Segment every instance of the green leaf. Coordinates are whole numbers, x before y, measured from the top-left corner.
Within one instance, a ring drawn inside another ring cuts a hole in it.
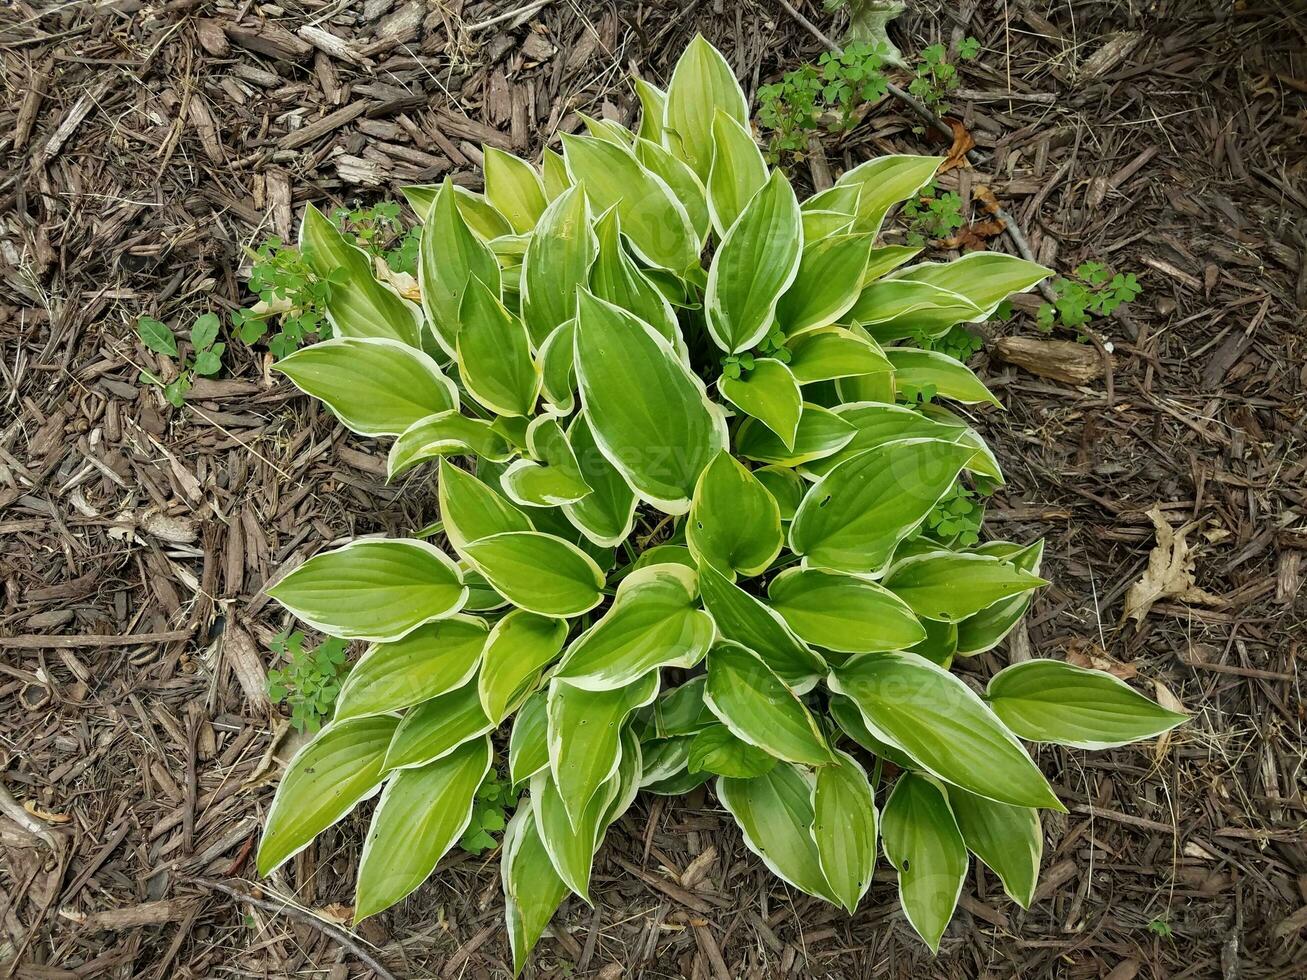
[[[1164,709],[1107,672],[1084,669],[1054,660],[1040,659],[1014,664],[997,673],[989,683],[985,699],[1003,723],[1021,738],[1087,749],[1110,748],[1157,736],[1189,720],[1189,716]]]
[[[926,633],[907,604],[888,589],[863,577],[815,568],[789,568],[773,578],[768,589],[770,604],[800,638],[819,647],[849,653],[903,650],[923,640]]]
[[[736,778],[750,778],[767,773],[777,765],[778,760],[766,752],[751,745],[737,737],[724,724],[713,724],[696,734],[689,743],[687,770],[692,773],[704,772]]]
[[[833,693],[829,695],[827,711],[830,717],[842,732],[873,755],[893,763],[903,770],[915,770],[919,768],[916,763],[903,752],[875,736],[868,728],[856,703],[848,697]]]
[[[193,363],[193,369],[196,374],[203,376],[212,376],[217,374],[221,371],[222,365],[221,357],[225,348],[224,344],[220,343],[210,350],[200,350],[195,355]]]
[[[1021,906],[1028,909],[1033,901],[1043,849],[1043,837],[1038,809],[1014,806],[986,799],[956,787],[949,787],[948,801],[967,847],[1000,877],[1006,893]]]
[[[426,416],[458,408],[457,390],[432,359],[422,351],[393,340],[376,338],[335,338],[305,347],[276,362],[273,368],[288,377],[302,391],[323,401],[348,429],[364,436],[398,435]]]
[[[601,451],[584,414],[578,414],[569,426],[568,437],[581,474],[591,492],[579,500],[563,505],[563,511],[568,520],[593,543],[601,547],[616,547],[628,538],[634,525],[636,506],[635,493],[619,472]]]
[[[596,791],[617,772],[621,754],[620,730],[631,713],[656,698],[659,685],[658,671],[650,671],[644,677],[625,687],[599,691],[584,690],[560,678],[551,680],[548,693],[548,740],[550,768],[570,822],[576,826]]]
[[[704,604],[723,638],[737,642],[755,653],[795,692],[801,694],[809,691],[826,668],[825,662],[790,631],[778,613],[733,583],[717,569],[707,564],[700,566],[699,585]]]
[[[434,545],[415,539],[363,539],[311,557],[265,591],[303,622],[341,638],[380,641],[396,640],[422,624],[458,613],[468,595],[457,565]]]
[[[627,312],[581,290],[576,335],[576,368],[584,413],[599,448],[641,498],[668,514],[686,513],[699,474],[728,441],[722,411],[709,399],[703,384],[676,355],[672,348],[654,329]]]
[[[191,330],[190,337],[192,346],[197,353],[208,351],[213,345],[217,338],[219,332],[220,322],[216,314],[206,313],[197,318]]]
[[[531,792],[540,836],[553,866],[568,887],[588,904],[594,905],[589,896],[589,880],[594,856],[600,844],[605,815],[621,787],[620,775],[616,773],[601,786],[588,803],[574,826],[550,773],[546,769],[532,777]]]
[[[877,836],[877,815],[873,790],[863,769],[852,757],[843,752],[836,752],[836,761],[817,770],[813,795],[814,816],[812,834],[817,847],[820,866],[833,892],[847,912],[852,915],[871,884],[876,858]]]
[[[395,732],[385,758],[385,766],[388,771],[423,766],[446,756],[466,743],[491,731],[495,726],[482,710],[476,681],[470,681],[460,687],[417,705],[404,716]]]
[[[466,288],[477,279],[498,295],[501,288],[501,275],[499,263],[492,250],[472,232],[458,205],[452,183],[447,178],[436,195],[422,229],[419,253],[418,276],[423,308],[440,346],[452,357],[457,357],[457,336],[461,326],[460,313]]]
[[[527,332],[521,321],[501,303],[496,293],[479,280],[472,280],[465,291],[459,313],[460,328],[456,336],[456,349],[460,376],[469,394],[497,416],[532,416],[541,385],[540,372],[532,358]]]
[[[513,233],[513,229],[505,217],[488,202],[482,194],[454,184],[453,189],[458,210],[469,227],[478,237],[487,242]],[[404,186],[400,188],[420,222],[425,222],[431,212],[432,206],[442,184]]]
[[[708,680],[704,695],[705,704],[739,738],[782,760],[814,766],[826,765],[832,761],[832,754],[816,720],[795,694],[757,654],[736,642],[723,642],[714,647],[708,656]]]
[[[812,832],[814,820],[811,777],[796,767],[782,763],[763,775],[748,779],[718,778],[716,785],[718,798],[740,826],[746,846],[761,858],[773,873],[800,890],[838,905],[839,901],[825,878]]]
[[[575,320],[568,320],[556,327],[546,338],[536,354],[542,383],[541,394],[555,412],[562,414],[571,413],[575,408],[574,336]]]
[[[919,439],[932,439],[943,442],[958,442],[960,437],[957,428],[942,424],[909,407],[875,402],[857,402],[839,406],[834,410],[838,416],[854,426],[855,432],[851,440],[840,450],[821,459],[804,463],[803,472],[813,478],[824,476],[841,463],[868,450],[877,448],[892,442]]]
[[[685,209],[700,244],[705,241],[711,227],[711,222],[706,190],[700,179],[686,163],[671,153],[662,144],[643,138],[637,138],[634,145],[635,155],[644,167],[661,178],[668,186]]]
[[[918,247],[899,245],[883,245],[872,249],[869,254],[867,264],[864,270],[861,284],[863,288],[880,279],[912,259],[923,250]]]
[[[891,365],[885,353],[877,344],[841,327],[827,327],[808,331],[790,341],[791,359],[788,366],[800,385],[891,370]]]
[[[585,125],[588,135],[624,148],[629,148],[636,135],[618,122],[609,119],[592,117],[578,111],[577,114]]]
[[[1046,584],[1046,581],[996,557],[939,551],[922,555],[914,555],[896,563],[886,574],[883,584],[907,603],[920,618],[956,623],[1004,599],[1027,592]]]
[[[905,753],[923,769],[952,784],[1001,802],[1063,810],[1045,779],[1015,736],[1006,728],[995,713],[964,682],[941,667],[911,653],[860,654],[832,672],[828,681],[831,691],[850,697],[858,706],[868,730],[878,738]]]
[[[576,315],[576,289],[589,281],[589,269],[597,256],[598,244],[591,227],[591,215],[585,190],[573,185],[549,204],[532,235],[523,258],[521,278],[522,317],[527,327],[533,346],[538,348],[556,327]]]
[[[752,471],[755,478],[762,483],[777,502],[782,522],[791,521],[807,487],[802,478],[791,468],[779,466],[765,466]]]
[[[488,737],[467,743],[449,755],[426,766],[397,772],[390,778],[373,815],[361,857],[356,888],[355,915],[356,923],[401,901],[428,878],[441,859],[465,831],[472,817],[476,792],[490,767],[492,754]]]
[[[801,204],[801,219],[804,241],[810,245],[822,239],[847,232],[852,225],[853,215],[831,210],[810,210],[805,203]]]
[[[414,422],[400,434],[392,444],[387,461],[387,479],[391,480],[411,468],[424,462],[447,455],[472,455],[496,462],[507,461],[513,454],[513,449],[504,437],[485,421],[469,418],[452,409],[429,415]]]
[[[730,355],[755,346],[769,331],[781,296],[796,278],[803,243],[799,207],[788,179],[777,169],[749,202],[716,251],[710,265],[704,302],[708,330],[716,344]]]
[[[881,826],[886,856],[899,873],[900,900],[909,922],[934,953],[938,952],[939,942],[956,906],[966,874],[968,857],[963,839],[944,793],[928,779],[904,772],[896,783],[882,814]]]
[[[700,34],[696,34],[677,62],[666,93],[663,142],[671,152],[688,164],[700,180],[707,181],[713,156],[712,124],[718,109],[745,127],[749,124],[748,104],[731,68],[719,51]]]
[[[538,691],[528,697],[514,717],[508,751],[510,778],[515,785],[521,785],[535,773],[548,766],[549,762],[547,731],[548,722],[546,692]]]
[[[540,176],[532,165],[524,160],[491,146],[485,146],[484,154],[485,197],[490,204],[506,218],[514,232],[527,233],[532,231],[546,207],[544,188]]]
[[[497,725],[510,713],[520,694],[561,651],[568,631],[566,621],[515,609],[493,626],[485,646],[483,660],[477,683],[482,709],[488,718]]]
[[[422,318],[420,309],[374,277],[371,257],[363,250],[345,240],[332,222],[310,203],[306,209],[300,229],[299,248],[305,262],[316,277],[334,284],[325,305],[325,312],[336,336],[343,338],[385,338],[419,350],[422,346]]]
[[[895,547],[917,527],[948,489],[972,453],[970,449],[934,440],[912,440],[886,444],[851,458],[832,469],[808,490],[789,529],[790,550],[804,557],[806,564],[849,572],[879,574],[893,554]]]
[[[825,237],[805,244],[794,281],[782,296],[776,309],[777,321],[787,336],[797,336],[805,331],[837,323],[859,298],[862,280],[874,238],[867,234],[844,234]]]
[[[963,656],[972,656],[994,648],[1018,623],[1028,607],[1032,597],[1029,592],[997,603],[959,622],[957,653]],[[1031,574],[1038,575],[1045,542],[1041,540],[1025,548],[1005,542],[989,542],[973,550],[979,554],[987,554],[1002,559]]]
[[[747,418],[736,432],[735,449],[739,455],[758,461],[788,467],[795,467],[837,452],[853,438],[855,430],[853,426],[828,409],[810,402],[802,404],[802,411],[792,444],[788,445],[772,430]]]
[[[138,335],[147,348],[155,352],[176,358],[178,354],[175,338],[170,328],[159,320],[146,316],[140,316],[137,322],[137,331]]]
[[[696,486],[686,526],[686,541],[698,563],[709,562],[733,579],[737,573],[748,577],[762,574],[779,554],[782,544],[780,513],[775,500],[762,484],[739,462],[723,450],[703,471]]]
[[[547,147],[543,149],[542,162],[543,184],[547,200],[551,202],[563,193],[572,183],[570,176],[567,172],[566,165],[562,155]]]
[[[939,352],[905,348],[890,348],[886,354],[895,371],[895,383],[899,392],[932,388],[939,396],[968,404],[987,403],[1002,408],[1001,403],[968,367],[955,359]]]
[[[505,830],[500,861],[507,927],[512,954],[514,978],[520,974],[546,926],[568,892],[568,888],[556,871],[543,844],[538,828],[531,797],[521,802]]]
[[[888,155],[869,160],[842,175],[837,182],[836,187],[860,186],[861,190],[857,203],[855,230],[874,235],[879,233],[885,216],[891,207],[912,197],[929,183],[946,158],[914,155]]]
[[[350,671],[338,695],[334,717],[336,721],[402,709],[448,692],[465,684],[477,669],[489,632],[483,620],[464,617],[456,617],[420,626],[398,641],[373,645]]]
[[[603,600],[604,574],[593,559],[578,547],[554,535],[531,531],[514,531],[492,535],[464,544],[459,551],[496,590],[516,606],[539,615],[565,617],[579,615],[595,607]]]
[[[861,324],[878,342],[886,343],[922,335],[930,337],[940,336],[959,323],[983,320],[983,312],[962,296],[929,284],[895,279],[881,279],[865,285],[852,307],[842,317],[840,322]]]
[[[527,440],[531,458],[514,461],[503,473],[499,482],[511,500],[523,506],[555,506],[581,500],[592,491],[584,478],[573,450],[556,417],[543,414],[533,420],[527,430]]]
[[[748,126],[718,108],[712,121],[711,132],[714,150],[710,170],[706,182],[711,220],[719,238],[724,238],[751,198],[767,182],[768,174],[765,162]]]
[[[321,832],[341,819],[358,803],[374,795],[382,780],[382,762],[398,720],[387,715],[353,720],[329,725],[295,754],[282,777],[267,816],[257,855],[258,873],[264,877],[303,849]]]
[[[802,395],[799,383],[787,365],[773,358],[755,359],[753,370],[736,378],[724,375],[717,380],[720,393],[744,413],[755,418],[774,433],[785,450],[792,448],[803,410]]]
[[[989,317],[1010,294],[1027,291],[1052,274],[1052,270],[1026,260],[996,252],[979,251],[947,263],[922,263],[896,273],[895,280],[920,282],[951,291],[963,297],[981,310],[981,319]]]
[[[641,104],[641,119],[637,133],[639,137],[661,144],[666,100],[666,92],[642,78],[637,77],[632,79],[635,90]]]
[[[682,348],[682,340],[675,312],[665,297],[627,254],[621,242],[621,226],[618,210],[613,208],[604,212],[596,222],[595,231],[598,242],[598,257],[591,270],[590,287],[595,295],[629,312],[650,325],[680,352]]]
[[[594,137],[563,134],[562,139],[569,172],[598,210],[616,209],[627,239],[640,258],[647,263],[679,274],[698,262],[698,240],[688,214],[665,181],[642,165],[629,149]]]
[[[471,542],[506,532],[535,530],[527,515],[488,485],[442,457],[439,462],[438,500],[445,533],[455,550],[461,552]]]
[[[586,690],[606,690],[627,686],[654,669],[665,666],[689,669],[702,659],[712,641],[714,632],[712,619],[697,606],[696,572],[675,563],[646,566],[629,574],[619,586],[612,606],[599,621],[572,641],[554,676]]]
[[[652,730],[661,738],[695,734],[719,722],[704,702],[703,697],[707,679],[705,674],[699,674],[677,687],[665,691],[653,705],[651,719]]]

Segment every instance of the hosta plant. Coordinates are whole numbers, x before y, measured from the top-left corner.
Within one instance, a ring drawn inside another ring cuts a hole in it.
[[[327,312],[336,338],[290,353],[277,368],[362,437],[388,437],[391,480],[436,483],[439,521],[407,538],[360,538],[306,560],[268,590],[304,624],[369,646],[342,687],[332,721],[290,762],[268,814],[257,865],[268,874],[362,801],[379,793],[360,859],[355,917],[374,915],[417,889],[463,832],[498,745],[521,796],[499,856],[514,967],[518,970],[569,891],[588,902],[592,862],[608,828],[642,791],[671,795],[708,782],[749,846],[785,883],[852,912],[868,889],[879,851],[897,871],[903,911],[933,950],[950,918],[974,852],[1023,906],[1031,901],[1041,852],[1040,810],[1062,808],[1022,741],[1099,749],[1153,736],[1182,721],[1111,676],[1045,659],[1001,670],[984,689],[950,672],[951,663],[994,648],[1020,619],[1040,579],[1041,543],[962,543],[932,511],[963,487],[1002,482],[997,461],[957,405],[996,405],[994,394],[960,361],[904,343],[987,317],[1008,294],[1033,287],[1048,270],[999,253],[912,264],[918,249],[877,243],[885,214],[929,183],[942,158],[892,155],[866,161],[802,202],[783,172],[768,168],[750,130],[746,99],[723,57],[700,37],[683,54],[665,91],[637,82],[644,113],[637,132],[595,119],[536,166],[487,148],[484,195],[447,183],[406,189],[422,221],[417,283],[394,283],[312,207],[303,219],[301,250],[316,273],[334,281]]]

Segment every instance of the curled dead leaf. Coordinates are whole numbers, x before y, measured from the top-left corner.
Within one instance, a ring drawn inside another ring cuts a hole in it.
[[[1167,710],[1179,713],[1188,713],[1184,705],[1161,680],[1154,679],[1153,683],[1154,687],[1155,697],[1159,705]],[[1173,730],[1168,730],[1160,735],[1156,743],[1154,755],[1155,762],[1160,763],[1168,750]]]
[[[953,142],[943,163],[937,173],[943,173],[969,165],[965,155],[977,145],[962,121],[946,117],[945,121],[952,130],[953,134]]]
[[[1195,563],[1186,536],[1195,525],[1187,524],[1177,530],[1172,528],[1157,505],[1147,512],[1156,529],[1156,544],[1150,554],[1147,567],[1140,580],[1130,587],[1125,598],[1124,617],[1133,619],[1140,625],[1156,602],[1163,599],[1174,598],[1187,602],[1208,605],[1220,605],[1224,600],[1196,586],[1194,572]]]

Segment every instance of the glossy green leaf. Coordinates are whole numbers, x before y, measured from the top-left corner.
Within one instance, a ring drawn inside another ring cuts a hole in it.
[[[598,447],[641,497],[668,514],[680,514],[688,510],[695,483],[708,462],[728,443],[722,411],[710,400],[702,383],[683,363],[659,333],[630,314],[582,290],[576,332],[576,367],[583,408]]]
[[[841,318],[841,322],[861,324],[878,342],[886,343],[922,335],[929,337],[941,336],[956,324],[983,320],[983,312],[962,296],[931,284],[894,279],[880,279],[866,285],[851,308]]]
[[[713,620],[697,606],[696,572],[678,564],[649,565],[631,573],[619,584],[612,607],[592,626],[571,643],[554,676],[567,681],[571,686],[591,690],[605,690],[626,686],[659,667],[691,668],[703,658],[714,637]]]
[[[848,696],[858,705],[869,732],[903,752],[929,773],[990,799],[1017,805],[1064,809],[1020,742],[983,700],[960,679],[927,660],[908,653],[876,653],[857,656],[830,673],[830,690]]]
[[[490,631],[482,620],[459,616],[420,626],[399,640],[373,645],[350,671],[338,695],[334,717],[336,721],[399,710],[451,691],[467,683],[477,668]]]
[[[874,239],[869,234],[844,234],[825,237],[805,244],[794,281],[784,293],[776,309],[777,321],[787,336],[796,336],[807,330],[836,323],[859,299],[861,284]]]
[[[470,229],[480,238],[487,242],[512,234],[513,229],[505,217],[488,202],[484,195],[454,184],[454,197],[460,213]],[[430,214],[434,202],[442,184],[404,186],[401,189],[420,222],[424,222]]]
[[[568,887],[558,874],[549,858],[538,829],[532,801],[529,797],[522,800],[505,830],[500,861],[507,927],[512,955],[514,978],[520,974],[546,926],[568,892]]]
[[[792,448],[803,410],[802,395],[799,382],[789,368],[782,362],[773,358],[756,359],[753,368],[736,379],[724,374],[718,381],[718,387],[722,395],[741,411],[759,421],[775,435],[785,451]]]
[[[686,526],[686,541],[698,563],[708,562],[733,578],[737,573],[747,577],[761,574],[779,554],[782,544],[780,513],[774,498],[751,472],[726,452],[722,452],[703,471],[696,486]]]
[[[600,547],[616,547],[629,537],[634,525],[637,502],[635,492],[599,448],[588,421],[583,414],[577,414],[568,430],[568,437],[582,477],[592,491],[580,499],[562,506],[568,520],[592,542]]]
[[[430,212],[422,228],[419,252],[418,275],[423,309],[440,345],[451,358],[457,355],[457,337],[460,326],[460,311],[465,291],[474,280],[479,280],[497,295],[501,289],[501,277],[499,261],[489,246],[475,235],[461,213],[452,183],[446,179],[432,204]]]
[[[490,632],[484,648],[484,657],[478,676],[478,690],[482,708],[488,719],[497,724],[511,711],[521,692],[561,651],[568,631],[566,621],[515,609],[497,623]]]
[[[903,770],[916,770],[920,768],[913,760],[900,750],[874,735],[868,728],[856,703],[849,698],[840,694],[830,693],[828,700],[827,712],[842,732],[873,755],[893,763]]]
[[[902,245],[883,245],[872,249],[862,276],[862,288],[884,277],[909,261],[921,252],[921,248]]]
[[[484,153],[485,196],[488,202],[506,218],[513,230],[518,233],[527,233],[532,231],[546,206],[544,188],[537,170],[526,161],[491,146],[485,146]]]
[[[535,530],[531,520],[525,513],[488,485],[471,474],[443,458],[439,461],[438,500],[445,533],[451,544],[460,553],[470,543],[490,536],[507,532]]]
[[[493,730],[494,725],[481,709],[477,682],[471,680],[460,687],[417,705],[406,713],[395,732],[385,758],[385,767],[388,771],[420,767],[444,757],[465,744]]]
[[[452,409],[429,415],[416,421],[402,432],[392,444],[387,461],[387,479],[392,480],[416,465],[447,455],[471,455],[498,462],[506,461],[513,455],[513,449],[506,439],[487,422],[465,416]]]
[[[752,471],[755,478],[762,483],[777,502],[781,519],[784,523],[792,520],[807,486],[799,475],[792,468],[772,465],[761,467]]]
[[[530,695],[514,716],[508,751],[510,777],[515,785],[520,785],[537,772],[547,767],[549,762],[547,730],[548,724],[546,691],[542,690]]]
[[[767,752],[753,746],[734,735],[724,724],[714,724],[697,733],[690,742],[686,767],[690,773],[704,772],[736,778],[750,778],[767,773],[777,765],[778,760]]]
[[[807,693],[826,668],[825,662],[790,630],[778,613],[752,595],[731,582],[724,574],[709,565],[702,565],[699,574],[700,592],[706,609],[713,619],[722,637],[737,642],[755,653],[797,694]]]
[[[706,183],[711,220],[719,238],[724,238],[754,194],[766,183],[768,177],[767,166],[747,124],[718,109],[712,122],[713,157]]]
[[[933,439],[944,442],[958,442],[960,436],[955,428],[934,421],[913,408],[877,402],[854,402],[837,407],[834,412],[856,429],[852,439],[838,451],[821,459],[805,463],[802,470],[811,477],[821,477],[847,459],[891,442],[915,439]]]
[[[1004,599],[1027,592],[1044,585],[1046,581],[996,557],[939,551],[931,553],[911,556],[895,564],[884,577],[883,584],[907,603],[919,617],[944,622],[957,622]]]
[[[985,698],[1002,722],[1021,738],[1087,749],[1106,749],[1157,736],[1187,721],[1190,716],[1167,710],[1130,688],[1127,684],[1106,672],[1076,667],[1060,661],[1038,659],[1011,665],[992,677]]]
[[[1032,597],[1029,592],[996,603],[958,623],[957,654],[964,656],[975,655],[994,648],[1018,623],[1028,607]],[[976,553],[1000,558],[1033,575],[1038,575],[1045,543],[1041,540],[1025,548],[1006,542],[989,542],[975,549]]]
[[[555,416],[541,415],[532,421],[526,432],[530,458],[517,460],[510,464],[501,476],[500,483],[510,499],[522,506],[555,506],[579,501],[592,491],[582,475],[579,464],[566,435]]]
[[[705,674],[699,674],[684,683],[663,693],[651,707],[652,728],[659,738],[696,734],[708,727],[718,724],[716,717],[704,702],[703,697],[707,679]]]
[[[858,573],[879,574],[893,554],[896,545],[915,529],[949,488],[972,452],[966,448],[934,440],[912,440],[886,444],[851,458],[835,467],[808,490],[789,529],[789,546],[794,553],[803,556],[808,565]]]
[[[876,344],[848,330],[838,327],[828,327],[809,331],[789,341],[791,356],[789,368],[801,385],[840,378],[883,372],[890,369],[891,365],[884,351]]]
[[[756,461],[790,467],[798,466],[836,453],[852,439],[855,431],[853,426],[828,409],[810,402],[804,402],[792,444],[786,445],[776,433],[752,419],[747,419],[736,432],[735,451],[740,455]]]
[[[597,691],[585,690],[559,678],[550,681],[548,696],[548,738],[550,769],[571,823],[576,826],[596,791],[617,772],[621,754],[620,729],[631,713],[652,701],[658,692],[659,678],[657,671],[653,671],[626,687]]]
[[[461,327],[455,340],[460,374],[469,394],[490,411],[500,416],[528,416],[532,414],[541,386],[540,372],[532,358],[527,332],[521,321],[504,306],[493,292],[479,280],[473,280],[465,292],[459,315]]]
[[[687,164],[665,148],[661,143],[645,138],[637,138],[634,145],[634,153],[644,167],[661,178],[668,186],[685,209],[694,229],[699,243],[704,243],[711,228],[711,222],[706,190],[701,180]]]
[[[770,604],[800,638],[819,647],[850,653],[906,649],[925,638],[925,632],[909,606],[892,592],[877,583],[859,576],[813,568],[789,568],[771,580],[768,590]]]
[[[589,896],[589,882],[592,863],[600,842],[606,813],[620,788],[620,778],[617,772],[601,786],[588,803],[574,825],[549,771],[538,772],[532,779],[531,792],[540,836],[555,870],[572,891],[588,904],[593,904]]]
[[[275,362],[274,369],[288,377],[301,391],[321,400],[348,429],[365,436],[398,435],[428,415],[458,408],[458,393],[452,382],[443,374],[433,359],[418,349],[390,339],[335,338],[302,348]]]
[[[719,51],[697,33],[680,57],[673,72],[666,94],[663,129],[663,143],[677,156],[688,164],[700,180],[707,181],[713,157],[712,125],[717,111],[721,110],[743,126],[748,126],[749,115],[747,102],[731,68]]]
[[[355,923],[398,903],[428,879],[438,863],[468,827],[472,814],[475,794],[490,767],[492,754],[488,737],[467,743],[447,756],[423,767],[396,772],[389,780],[374,813],[365,841],[359,867],[355,903]]]
[[[384,715],[338,722],[327,726],[294,755],[280,781],[267,816],[257,855],[259,875],[267,875],[309,845],[318,834],[341,819],[358,803],[376,794],[383,777],[383,759],[398,722],[394,716]]]
[[[560,153],[546,147],[542,154],[542,181],[547,201],[552,202],[572,185],[571,177],[567,172],[565,161]]]
[[[957,787],[948,787],[948,801],[967,847],[1000,877],[1006,893],[1024,908],[1029,908],[1033,901],[1043,849],[1043,836],[1038,809],[1014,806],[982,798]]]
[[[519,608],[545,616],[569,617],[582,614],[602,602],[603,572],[591,557],[575,545],[553,535],[531,531],[512,531],[478,539],[462,546],[461,553],[492,586]]]
[[[521,278],[522,317],[533,345],[538,348],[556,327],[574,317],[576,310],[576,289],[588,282],[590,269],[597,255],[598,247],[591,225],[591,215],[585,190],[574,185],[562,193],[548,205],[531,238],[523,259]]]
[[[396,640],[420,625],[458,613],[468,595],[456,563],[433,545],[416,539],[363,539],[311,557],[265,591],[303,622],[341,638],[380,641]]]
[[[655,173],[645,168],[628,148],[592,137],[563,134],[564,153],[570,173],[599,211],[615,208],[620,218],[623,232],[641,260],[679,274],[698,261],[699,243],[688,214],[666,182]]]
[[[968,367],[959,361],[940,352],[906,348],[890,348],[886,354],[895,371],[895,383],[899,391],[908,393],[928,389],[938,396],[969,404],[986,403],[1002,407],[999,401]]]
[[[881,826],[886,856],[899,873],[900,900],[908,921],[934,952],[938,952],[940,940],[956,906],[967,871],[968,857],[963,839],[943,791],[928,779],[905,772],[899,777],[882,813]]]
[[[843,752],[835,752],[835,762],[816,770],[813,797],[813,822],[812,835],[817,848],[820,866],[833,892],[847,912],[852,915],[871,884],[877,853],[877,814],[873,790],[863,769],[851,756]]]
[[[798,204],[788,180],[778,169],[749,201],[714,254],[710,265],[704,302],[708,330],[716,345],[730,354],[754,347],[770,330],[779,299],[791,285],[798,271],[802,246],[802,231]]]
[[[389,339],[415,349],[422,348],[422,318],[420,309],[375,277],[371,258],[366,252],[345,240],[334,224],[310,203],[306,209],[300,229],[299,247],[306,264],[316,277],[336,283],[325,304],[325,311],[337,337],[354,339],[369,338]]]
[[[773,873],[800,890],[835,904],[840,904],[822,870],[816,844],[812,836],[813,820],[811,777],[796,767],[781,762],[766,774],[749,779],[719,778],[716,784],[718,798],[740,827],[747,847],[761,858]]]
[[[704,695],[705,704],[739,738],[785,761],[815,766],[832,762],[832,754],[816,720],[795,694],[757,654],[735,642],[723,642],[714,647],[708,656],[708,680]]]
[[[801,221],[805,243],[811,244],[831,236],[847,233],[852,224],[853,216],[842,212],[826,210],[809,210],[805,205],[801,205]]]
[[[1010,294],[1027,291],[1052,274],[1052,270],[1033,262],[997,252],[977,251],[947,263],[923,263],[903,270],[895,275],[896,280],[925,283],[960,294],[980,310],[982,319],[991,315]]]
[[[637,133],[639,137],[657,143],[661,143],[666,100],[666,92],[644,79],[637,77],[632,82],[641,105],[641,118]]]
[[[837,186],[860,186],[861,190],[857,202],[855,230],[875,235],[879,233],[885,216],[891,207],[910,198],[929,183],[946,158],[914,155],[888,155],[869,160],[843,174],[837,181]]]
[[[627,253],[621,242],[621,227],[618,209],[612,208],[599,217],[595,225],[595,232],[598,243],[598,257],[591,270],[590,287],[596,296],[631,313],[651,326],[673,346],[680,350],[681,336],[675,313],[670,303]]]

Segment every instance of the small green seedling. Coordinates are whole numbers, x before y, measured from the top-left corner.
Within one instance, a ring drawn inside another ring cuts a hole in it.
[[[1072,278],[1059,277],[1050,284],[1056,298],[1053,302],[1042,304],[1037,315],[1037,322],[1041,330],[1049,332],[1058,324],[1079,330],[1090,320],[1091,313],[1106,317],[1123,305],[1132,302],[1142,291],[1135,274],[1112,274],[1103,263],[1089,261],[1078,266]]]
[[[1155,918],[1149,922],[1147,928],[1153,934],[1161,938],[1170,940],[1174,938],[1174,930],[1164,918]]]
[[[809,134],[822,127],[822,116],[829,116],[824,126],[829,132],[846,133],[853,127],[855,112],[861,105],[878,100],[887,92],[887,82],[882,72],[883,60],[880,48],[866,43],[852,43],[839,54],[824,53],[815,65],[807,64],[785,73],[779,82],[759,87],[759,123],[773,131],[767,148],[773,163],[786,153],[797,154],[806,149]]]
[[[935,185],[931,184],[904,203],[902,213],[908,224],[906,235],[907,244],[916,247],[924,247],[928,241],[945,238],[964,225],[961,209],[961,197],[955,192],[939,193]]]
[[[946,47],[941,44],[933,44],[922,50],[917,64],[914,69],[915,76],[909,86],[909,92],[916,97],[929,109],[937,115],[947,114],[953,108],[947,100],[949,95],[959,87],[959,81],[956,66],[949,61]],[[980,42],[975,38],[968,36],[958,46],[958,57],[959,61],[973,61],[981,50]],[[921,133],[924,127],[915,127],[914,132]]]
[[[180,354],[176,336],[168,325],[152,317],[140,316],[137,322],[137,334],[147,348],[157,353],[178,360],[177,374],[168,382],[152,372],[143,369],[139,376],[142,382],[160,387],[169,403],[176,407],[181,407],[185,394],[192,388],[194,376],[212,376],[220,372],[226,344],[217,340],[220,322],[216,314],[206,313],[197,318],[189,332],[190,352],[184,357]]]
[[[333,710],[346,671],[345,660],[346,643],[342,639],[330,637],[312,650],[304,650],[305,635],[300,630],[281,634],[269,644],[280,659],[288,661],[286,668],[268,670],[268,694],[275,704],[288,703],[292,712],[291,723],[299,731],[316,732]]]
[[[384,260],[392,272],[415,275],[421,232],[420,226],[406,228],[401,218],[401,208],[398,203],[388,201],[378,203],[367,208],[353,209],[338,208],[331,213],[332,221],[341,231],[345,239],[363,249],[373,256]]]
[[[315,276],[296,247],[284,243],[274,236],[247,253],[253,261],[248,287],[261,301],[254,306],[236,310],[232,315],[233,328],[244,343],[251,345],[265,337],[275,317],[279,330],[267,340],[268,349],[278,358],[286,356],[301,346],[308,337],[315,335],[319,339],[330,339],[331,331],[325,312],[334,283]]]
[[[516,807],[516,799],[511,781],[492,765],[475,794],[470,821],[459,841],[459,846],[465,851],[474,855],[478,855],[497,846],[497,841],[490,835],[502,832],[506,825],[506,813]]]

